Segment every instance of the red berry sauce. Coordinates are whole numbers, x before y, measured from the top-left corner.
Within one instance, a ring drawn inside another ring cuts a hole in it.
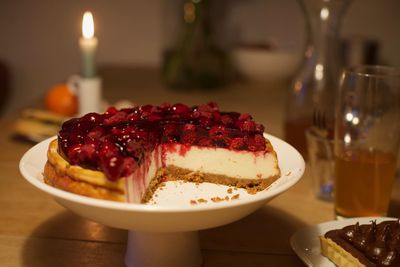
[[[157,106],[147,105],[118,110],[111,106],[104,114],[90,113],[80,118],[73,118],[64,123],[58,135],[60,153],[73,165],[79,165],[84,167],[103,171],[109,180],[114,181],[121,177],[130,175],[138,165],[142,164],[146,154],[152,152],[157,145],[162,144],[176,143],[188,145],[225,148],[235,150],[263,151],[267,148],[263,135],[264,129],[263,125],[255,123],[249,113],[241,114],[234,112],[220,112],[218,106],[214,103],[210,103],[192,107],[179,103],[174,105],[164,104]]]

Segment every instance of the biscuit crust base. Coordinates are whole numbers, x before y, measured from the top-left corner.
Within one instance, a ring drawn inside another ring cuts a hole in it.
[[[125,202],[125,193],[122,191],[112,189],[100,186],[94,185],[84,181],[77,180],[63,172],[57,171],[55,167],[48,161],[47,161],[44,168],[44,182],[54,187],[70,192],[77,194],[95,198],[109,200]]]
[[[363,267],[367,266],[363,264],[356,258],[350,253],[348,252],[337,244],[332,240],[329,238],[325,238],[324,236],[320,236],[321,251],[324,256],[328,258],[338,266],[343,267]]]

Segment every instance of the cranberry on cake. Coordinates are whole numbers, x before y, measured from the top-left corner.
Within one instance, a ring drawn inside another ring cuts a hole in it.
[[[44,179],[47,184],[68,191],[87,196],[104,199],[137,203],[147,202],[160,184],[165,181],[182,180],[197,182],[207,182],[244,188],[253,193],[264,190],[281,176],[276,154],[270,142],[263,137],[264,129],[263,125],[256,123],[248,113],[221,112],[215,102],[192,107],[182,104],[163,104],[159,106],[147,105],[118,110],[112,107],[103,114],[89,113],[80,118],[71,119],[63,124],[57,138],[50,143],[48,151],[48,159],[44,171]]]
[[[368,224],[361,225],[358,223],[339,229],[328,231],[325,235],[320,237],[322,254],[327,257],[338,266],[379,267],[377,266],[400,267],[400,225],[399,220],[387,220],[377,224],[375,220]]]

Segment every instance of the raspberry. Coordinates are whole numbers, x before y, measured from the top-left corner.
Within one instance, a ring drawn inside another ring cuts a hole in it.
[[[134,171],[137,167],[138,166],[136,161],[131,157],[128,157],[123,159],[122,168],[122,176],[126,177],[133,173]]]
[[[107,140],[108,141],[104,141],[101,145],[101,149],[99,153],[99,156],[104,157],[112,157],[118,154],[119,152],[118,147],[114,143]]]
[[[255,131],[258,133],[262,133],[260,134],[264,133],[265,129],[263,125],[261,124],[256,124]]]
[[[74,144],[76,144],[83,143],[84,141],[84,136],[87,135],[83,132],[78,130],[74,130],[69,136],[70,141]]]
[[[197,136],[196,131],[196,127],[194,124],[188,123],[182,127],[181,142],[185,144],[194,144],[196,140]]]
[[[105,125],[116,124],[126,121],[127,117],[128,117],[127,113],[123,112],[124,111],[121,111],[117,112],[110,117],[104,120],[104,122],[103,122]]]
[[[70,163],[74,165],[79,164],[83,164],[92,165],[96,163],[97,157],[97,150],[94,144],[76,144],[69,148],[67,155],[70,160]]]
[[[170,137],[178,135],[178,130],[177,125],[171,124],[167,124],[162,127],[163,129],[163,135],[168,136],[166,137]]]
[[[187,106],[183,104],[179,103],[175,104],[171,107],[171,111],[175,114],[179,114],[182,115],[187,114],[188,116],[191,111],[191,109]]]
[[[100,127],[101,126],[97,126],[91,130],[87,135],[89,137],[94,140],[98,140],[99,138],[105,134],[105,132],[104,128]]]
[[[162,136],[162,140],[160,140],[164,143],[178,143],[179,141],[179,137],[177,136]]]
[[[73,118],[69,120],[68,120],[63,123],[62,128],[64,130],[71,130],[73,127],[74,129],[74,127],[79,120],[78,118]]]
[[[245,141],[249,150],[252,151],[260,151],[265,150],[265,140],[263,136],[259,134],[257,134],[252,137],[251,136],[247,136],[245,137]]]
[[[86,121],[91,123],[94,124],[98,124],[102,123],[103,120],[103,116],[97,113],[92,112],[87,114],[81,118],[82,121]]]
[[[255,144],[257,148],[257,150],[265,150],[266,146],[265,138],[260,134],[255,134],[254,139]]]
[[[217,104],[213,102],[209,102],[209,103],[201,105],[200,104],[197,108],[197,110],[203,112],[207,112],[212,113],[214,111],[219,111],[218,105]]]
[[[196,126],[194,124],[188,123],[183,126],[183,131],[196,131]]]
[[[124,134],[132,135],[136,134],[138,131],[139,130],[135,127],[133,126],[135,125],[130,125],[125,128],[121,129],[120,134],[126,135]]]
[[[143,111],[141,114],[141,118],[140,116],[141,119],[145,119],[152,114],[151,112],[147,111]]]
[[[89,136],[86,136],[84,139],[84,144],[88,144],[93,145],[95,149],[98,149],[100,147],[100,143],[99,139],[94,139]]]
[[[209,135],[212,136],[224,136],[228,135],[228,131],[227,130],[224,126],[220,125],[216,126],[213,126],[209,131]]]
[[[150,111],[151,114],[159,114],[163,111],[162,110],[159,106],[152,106],[151,110]]]
[[[251,115],[247,113],[244,113],[240,115],[238,119],[239,120],[243,120],[241,121],[247,120],[251,120],[252,118],[252,116]]]
[[[231,141],[229,137],[225,136],[217,136],[212,138],[213,144],[217,147],[225,148],[228,147]]]
[[[198,145],[200,146],[204,146],[208,147],[212,145],[212,140],[210,138],[206,137],[200,137],[197,142]]]
[[[247,149],[254,152],[255,151],[257,151],[257,147],[255,143],[254,144],[254,139],[250,137],[246,136],[245,138],[246,146],[247,144]]]
[[[247,120],[245,121],[241,124],[240,130],[241,129],[243,131],[248,132],[252,132],[256,130],[256,125],[254,121],[251,121]]]
[[[116,139],[114,135],[107,133],[109,134],[104,135],[99,138],[99,140],[101,144],[102,147],[103,145],[103,143],[114,143]]]
[[[128,153],[128,155],[130,155],[134,157],[139,160],[140,159],[142,158],[144,152],[143,149],[143,143],[141,140],[137,140],[133,139],[134,140],[129,140],[126,145],[125,149]]]
[[[221,120],[222,123],[227,126],[232,126],[234,124],[234,120],[230,115],[224,114],[226,115],[222,115],[220,120]]]
[[[212,108],[213,111],[219,111],[219,107],[218,106],[215,102],[209,102],[207,105],[211,108]]]
[[[139,109],[140,113],[147,112],[147,113],[151,113],[153,106],[151,105],[146,105],[139,107]]]
[[[116,144],[109,142],[104,142],[99,153],[99,166],[100,168],[106,175],[111,181],[114,181],[120,177],[122,172],[122,165],[123,159]]]
[[[147,130],[149,129],[141,128],[132,128],[130,129],[131,131],[126,133],[130,134],[133,138],[139,139],[148,140],[148,137],[150,133],[151,132]]]
[[[130,114],[135,113],[133,112],[137,109],[133,108],[121,108],[120,111],[122,111],[128,114]]]
[[[76,144],[69,148],[67,155],[72,165],[76,165],[80,163],[80,156],[82,144]]]
[[[184,133],[183,134],[181,137],[181,141],[183,144],[190,145],[195,143],[197,136],[195,132],[193,131],[188,131]]]
[[[221,114],[217,111],[213,111],[212,114],[213,120],[216,122],[220,122],[221,120]]]
[[[107,108],[107,109],[104,115],[107,117],[109,117],[113,115],[119,111],[114,107],[111,107]]]
[[[197,119],[201,116],[201,112],[197,110],[196,110],[192,112],[191,117],[195,119]]]
[[[123,169],[122,162],[123,164],[123,158],[119,155],[117,155],[109,157],[102,155],[104,156],[100,156],[100,166],[102,170],[111,181],[116,181],[119,177],[120,179]]]
[[[196,109],[197,111],[202,112],[210,112],[210,114],[213,110],[213,108],[207,104],[201,104],[203,105],[199,105]]]
[[[242,150],[244,149],[246,144],[245,143],[244,139],[241,137],[236,137],[232,139],[230,144],[230,148],[237,150]]]
[[[160,108],[164,111],[169,110],[167,109],[171,108],[171,104],[166,102],[165,102],[161,104],[160,103]]]
[[[213,126],[209,131],[209,136],[210,136],[212,140],[214,145],[218,147],[227,147],[230,142],[230,140],[229,131],[225,128],[227,127],[220,125],[216,125],[218,126]]]
[[[123,130],[121,128],[113,127],[112,127],[110,131],[111,131],[111,134],[116,135],[121,135],[121,134]]]
[[[92,143],[90,144],[86,144],[82,145],[81,150],[81,158],[82,162],[86,162],[89,164],[93,164],[97,161],[98,153],[96,143]]]
[[[142,117],[138,114],[136,113],[132,113],[128,115],[127,118],[128,121],[132,121],[133,122],[138,120]]]
[[[236,120],[235,125],[234,125],[236,129],[237,129],[241,130],[243,126],[244,121],[242,120]]]
[[[205,128],[211,126],[212,124],[212,120],[208,118],[204,117],[200,117],[198,121],[200,126]]]
[[[93,123],[92,123],[89,121],[81,119],[80,118],[74,126],[74,130],[79,130],[83,132],[87,132],[93,127]]]
[[[146,119],[151,122],[159,121],[163,118],[162,117],[156,114],[151,114],[147,116]]]

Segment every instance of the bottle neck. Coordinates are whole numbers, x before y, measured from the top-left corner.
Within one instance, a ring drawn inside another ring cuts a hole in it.
[[[316,62],[325,63],[326,60],[330,61],[330,66],[339,66],[339,32],[341,19],[349,3],[349,0],[301,0],[301,5],[304,11],[306,18],[307,36],[307,57],[314,57]]]

